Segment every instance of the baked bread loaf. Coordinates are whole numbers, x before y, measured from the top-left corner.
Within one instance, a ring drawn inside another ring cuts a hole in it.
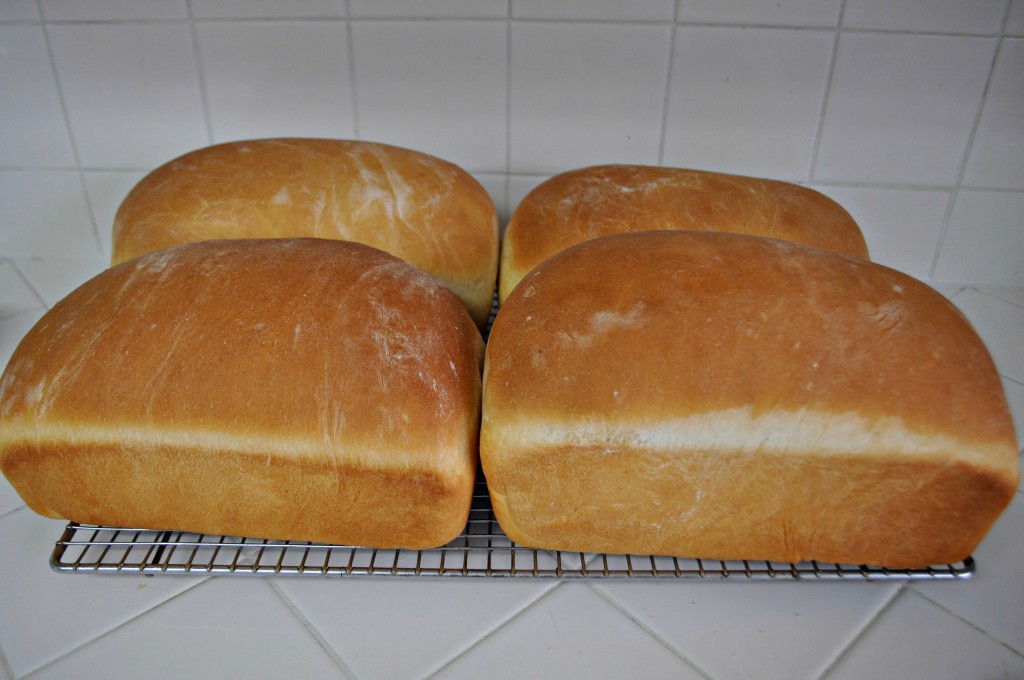
[[[786,182],[686,169],[630,165],[608,165],[578,169],[554,176],[531,191],[516,208],[503,236],[498,298],[503,301],[523,276],[548,257],[576,243],[602,236],[644,230],[691,230],[742,233],[793,241],[865,259],[869,253],[858,225],[840,205],[815,190]]]
[[[498,264],[498,229],[495,208],[486,191],[471,175],[452,163],[415,151],[371,142],[302,138],[256,140],[221,144],[194,151],[153,170],[125,198],[116,215],[113,231],[113,264],[165,247],[200,240],[238,238],[313,237],[348,240],[368,244],[410,262],[438,279],[462,299],[480,328],[487,320],[493,300]]]
[[[499,311],[488,341],[484,372],[481,460],[497,520],[511,539],[526,546],[575,551],[794,562],[810,560],[907,568],[959,561],[970,554],[1017,491],[1019,465],[1014,430],[1001,384],[989,354],[967,321],[947,300],[920,282],[881,265],[779,240],[725,233],[662,231],[610,236],[580,244],[549,259],[524,278]]]
[[[17,348],[0,380],[0,467],[27,504],[41,514],[85,523],[383,547],[427,548],[444,544],[459,534],[468,518],[476,470],[482,340],[461,302],[426,274],[389,255],[362,244],[320,239],[216,240],[170,248],[115,266],[79,287],[45,314]]]

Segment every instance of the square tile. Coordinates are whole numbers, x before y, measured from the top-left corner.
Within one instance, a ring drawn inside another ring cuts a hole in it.
[[[0,158],[5,166],[74,166],[74,157],[71,142],[61,108],[56,81],[53,74],[42,28],[37,25],[0,26],[0,90],[6,94],[0,99],[0,119],[9,122],[0,127]]]
[[[927,279],[919,279],[927,285],[941,294],[948,300],[952,300],[954,297],[970,287],[966,284],[938,281]]]
[[[449,18],[505,18],[508,14],[508,0],[349,0],[350,13],[353,18],[430,18],[434,19]]]
[[[995,362],[1000,374],[1019,383],[1024,383],[1024,354],[1021,350],[1020,340],[1024,337],[1024,309],[1005,301],[973,289],[967,289],[953,299],[953,303],[962,311],[985,343]]]
[[[1004,0],[846,0],[843,21],[844,28],[953,33],[976,33],[999,34],[1005,7]]]
[[[50,569],[48,562],[54,543],[61,535],[65,522],[44,518],[25,508],[0,517],[0,543],[5,547],[0,553],[0,609],[4,614],[0,619],[0,645],[15,676],[20,677],[68,653],[172,597],[200,583],[201,579],[164,579],[129,576],[108,577],[91,575],[59,574]],[[138,666],[124,667],[137,675]]]
[[[518,173],[546,173],[608,162],[657,164],[659,150],[671,28],[667,26],[632,24],[525,23],[512,23],[510,101],[511,171]]]
[[[880,583],[712,583],[606,582],[598,586],[681,655],[689,659],[709,677],[793,680],[817,678],[827,666],[877,614],[895,594],[897,585]]]
[[[112,253],[112,237],[114,220],[118,209],[130,191],[147,173],[140,171],[114,171],[88,170],[83,172],[87,196],[95,218],[101,247],[101,254],[109,263]]]
[[[398,678],[425,677],[532,603],[555,584],[547,581],[497,581],[490,579],[343,579],[336,582],[300,579],[278,581],[278,587],[357,677]],[[383,653],[385,640],[402,639],[401,654]]]
[[[979,123],[968,159],[963,181],[966,185],[989,188],[1024,189],[1024,90],[1024,39],[1004,39],[1001,43]]]
[[[13,261],[7,260],[0,260],[0,322],[9,317],[14,316],[41,306],[41,301],[34,292]]]
[[[675,0],[635,0],[631,2],[620,2],[616,0],[565,0],[555,3],[545,0],[511,0],[512,18],[544,19],[627,21],[672,21],[674,11]]]
[[[274,0],[190,0],[191,10],[194,17],[201,19],[230,19],[239,18],[243,19],[262,18],[345,18],[345,0],[294,0],[284,3]]]
[[[188,17],[187,0],[39,0],[46,21],[125,21],[163,19],[184,19]]]
[[[0,172],[0,253],[12,257],[95,257],[101,253],[78,171],[10,170]]]
[[[933,274],[935,278],[980,283],[1019,285],[1024,284],[1024,192],[992,192],[962,189],[957,193],[950,219]]]
[[[1018,450],[1024,450],[1024,384],[1003,377],[1002,381],[1004,392],[1014,421],[1017,438],[1017,442]],[[1024,488],[1024,472],[1022,472],[1020,485]]]
[[[974,553],[978,570],[970,580],[950,584],[940,583],[919,583],[913,588],[932,601],[953,612],[1024,655],[1024,590],[1019,584],[1024,557],[1024,494],[1018,493],[1012,503]]]
[[[1019,307],[1024,307],[1024,287],[978,285],[980,291],[1011,303]]]
[[[389,143],[432,154],[474,171],[504,171],[506,167],[506,27],[504,23],[469,21],[359,21],[352,25],[360,138]]]
[[[89,258],[63,259],[47,258],[31,259],[20,261],[19,266],[24,275],[43,299],[46,306],[51,307],[82,284],[105,270],[109,263],[109,259],[99,256]]]
[[[39,16],[38,9],[35,0],[6,0],[0,4],[0,21],[8,21],[12,22],[21,21],[39,21]]]
[[[72,24],[51,24],[49,32],[71,124],[82,165],[103,168],[149,168],[208,143],[208,138],[189,28],[183,23],[97,24]]]
[[[934,680],[938,678],[1006,678],[1024,677],[1024,659],[997,641],[934,604],[909,588],[903,592],[828,673],[829,680],[861,680],[867,677],[878,678],[882,668],[892,678],[904,680]]]
[[[979,106],[996,44],[995,38],[844,32],[839,39],[838,53],[825,115],[814,179],[877,183],[899,183],[917,185],[956,185],[960,167]]]
[[[840,0],[781,0],[770,3],[752,3],[746,0],[687,0],[680,3],[677,20],[681,22],[800,26],[814,27],[821,26],[833,27],[838,24]]]
[[[917,278],[927,278],[930,274],[950,198],[949,192],[944,191],[834,186],[813,186],[836,201],[848,211],[861,228],[867,242],[872,261],[897,269]]]
[[[38,672],[34,677],[60,679],[79,676],[132,680],[144,675],[148,678],[222,677],[227,678],[324,678],[343,677],[342,670],[275,593],[268,579],[213,578],[133,620],[124,626]]]
[[[831,32],[789,30],[700,27],[679,27],[676,36],[665,137],[664,164],[782,179],[801,180],[808,177],[817,127],[825,91],[833,40]]]
[[[215,141],[286,136],[331,137],[347,138],[353,136],[352,96],[348,65],[347,33],[343,22],[246,22],[201,22],[196,29]]]
[[[4,475],[0,473],[0,520],[6,515],[24,506],[24,502]],[[3,328],[5,324],[5,320],[0,320],[0,343],[4,333]],[[0,354],[1,356],[4,348],[0,347]],[[0,642],[1,647],[3,642]],[[3,649],[0,649],[1,654]]]
[[[1006,23],[1004,29],[1004,35],[1024,36],[1024,0],[1012,0]]]
[[[433,676],[440,679],[495,677],[500,678],[515,678],[623,677],[697,679],[706,677],[682,660],[585,584],[570,582],[563,583]]]
[[[44,306],[38,306],[0,319],[0,367],[6,367],[11,356],[23,338],[45,312]],[[7,504],[5,509],[11,509],[11,505]],[[4,510],[0,508],[0,514]]]

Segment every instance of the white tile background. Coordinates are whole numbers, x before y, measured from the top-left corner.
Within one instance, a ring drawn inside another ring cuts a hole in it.
[[[141,174],[187,150],[230,139],[288,135],[343,137],[383,141],[434,153],[459,163],[485,181],[505,221],[526,188],[559,171],[594,163],[628,162],[705,168],[802,182],[843,200],[869,234],[876,259],[928,280],[1024,286],[1024,86],[1024,11],[1021,0],[788,0],[772,3],[648,0],[636,2],[501,0],[304,0],[286,3],[246,0],[6,0],[0,4],[0,92],[0,258],[86,256],[109,253],[110,213],[128,188],[111,180],[114,172]],[[92,222],[94,245],[82,245],[82,219]]]
[[[778,178],[807,184],[844,204],[864,228],[874,259],[932,283],[966,313],[992,350],[1018,423],[1024,422],[1024,19],[1024,0],[725,0],[562,0],[28,0],[0,0],[0,365],[44,310],[106,265],[114,211],[133,183],[157,165],[198,146],[247,137],[298,135],[356,138],[399,144],[449,158],[475,174],[493,196],[504,222],[526,192],[551,174],[593,163],[622,162],[685,166]],[[1024,493],[977,552],[982,572],[965,584],[744,586],[695,584],[347,583],[68,577],[49,574],[44,563],[58,524],[32,516],[5,482],[0,483],[0,678],[94,676],[118,657],[124,677],[150,676],[316,673],[344,677],[615,676],[722,678],[1024,677],[1024,601],[1017,595],[1024,571]],[[171,630],[188,649],[166,643]]]

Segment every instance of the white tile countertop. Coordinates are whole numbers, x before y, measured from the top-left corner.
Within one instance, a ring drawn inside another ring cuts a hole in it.
[[[1024,667],[1024,489],[974,555],[978,569],[971,579],[959,581],[886,582],[669,580],[656,581],[398,577],[135,576],[55,573],[47,560],[65,525],[30,512],[4,479],[0,489],[0,678],[152,677],[516,678],[520,677],[769,678],[1022,678]],[[966,288],[936,285],[967,315],[987,343],[999,367],[1019,427],[1024,418],[1024,358],[1018,344],[1024,333],[1024,291],[1018,288]],[[24,273],[20,262],[0,261],[0,357],[5,362],[21,335],[81,273],[38,261]]]
[[[109,263],[114,212],[134,183],[160,164],[205,145],[253,137],[311,136],[379,141],[438,155],[469,170],[493,197],[503,225],[526,192],[553,174],[602,162],[696,168],[798,182],[838,200],[862,227],[873,260],[933,284],[968,316],[994,355],[1022,439],[1024,417],[1024,0],[779,0],[769,3],[722,0],[294,0],[286,3],[221,0],[0,0],[0,323],[0,368],[44,311]],[[977,571],[970,580],[924,582],[551,579],[92,575],[55,573],[46,562],[65,524],[35,515],[0,477],[0,680],[56,678],[487,678],[922,679],[1024,678],[1024,494],[1022,490],[976,553]]]

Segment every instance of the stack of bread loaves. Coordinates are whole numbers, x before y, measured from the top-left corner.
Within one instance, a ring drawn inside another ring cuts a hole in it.
[[[567,173],[539,187],[518,207],[505,236],[500,287],[505,298],[489,335],[484,372],[481,459],[497,520],[511,539],[525,545],[560,550],[795,562],[807,559],[908,568],[959,561],[969,555],[1011,499],[1019,482],[1014,430],[998,375],[984,346],[962,315],[944,298],[917,280],[868,261],[859,229],[840,207],[811,190],[778,183],[693,172],[629,167],[606,167]]]
[[[43,514],[88,523],[386,547],[426,548],[442,545],[458,535],[467,520],[478,463],[478,434],[483,344],[479,328],[490,310],[497,270],[497,227],[493,203],[476,181],[456,166],[416,152],[364,142],[287,139],[226,144],[194,152],[153,171],[125,198],[114,231],[114,265],[57,303],[21,341],[0,380],[0,467],[30,507]]]
[[[30,507],[43,514],[88,523],[395,548],[430,548],[448,543],[467,523],[477,466],[482,464],[496,517],[510,538],[526,546],[561,550],[796,562],[807,559],[906,568],[961,561],[977,546],[1016,491],[1019,472],[1014,429],[994,364],[975,332],[950,303],[922,283],[869,260],[863,236],[847,211],[817,192],[787,183],[678,169],[609,165],[564,173],[539,186],[517,207],[504,237],[499,286],[501,306],[485,347],[482,337],[498,275],[497,218],[488,194],[462,169],[428,155],[373,143],[281,138],[224,144],[187,154],[147,175],[126,198],[115,219],[113,266],[56,304],[23,339],[0,379],[0,467]]]

